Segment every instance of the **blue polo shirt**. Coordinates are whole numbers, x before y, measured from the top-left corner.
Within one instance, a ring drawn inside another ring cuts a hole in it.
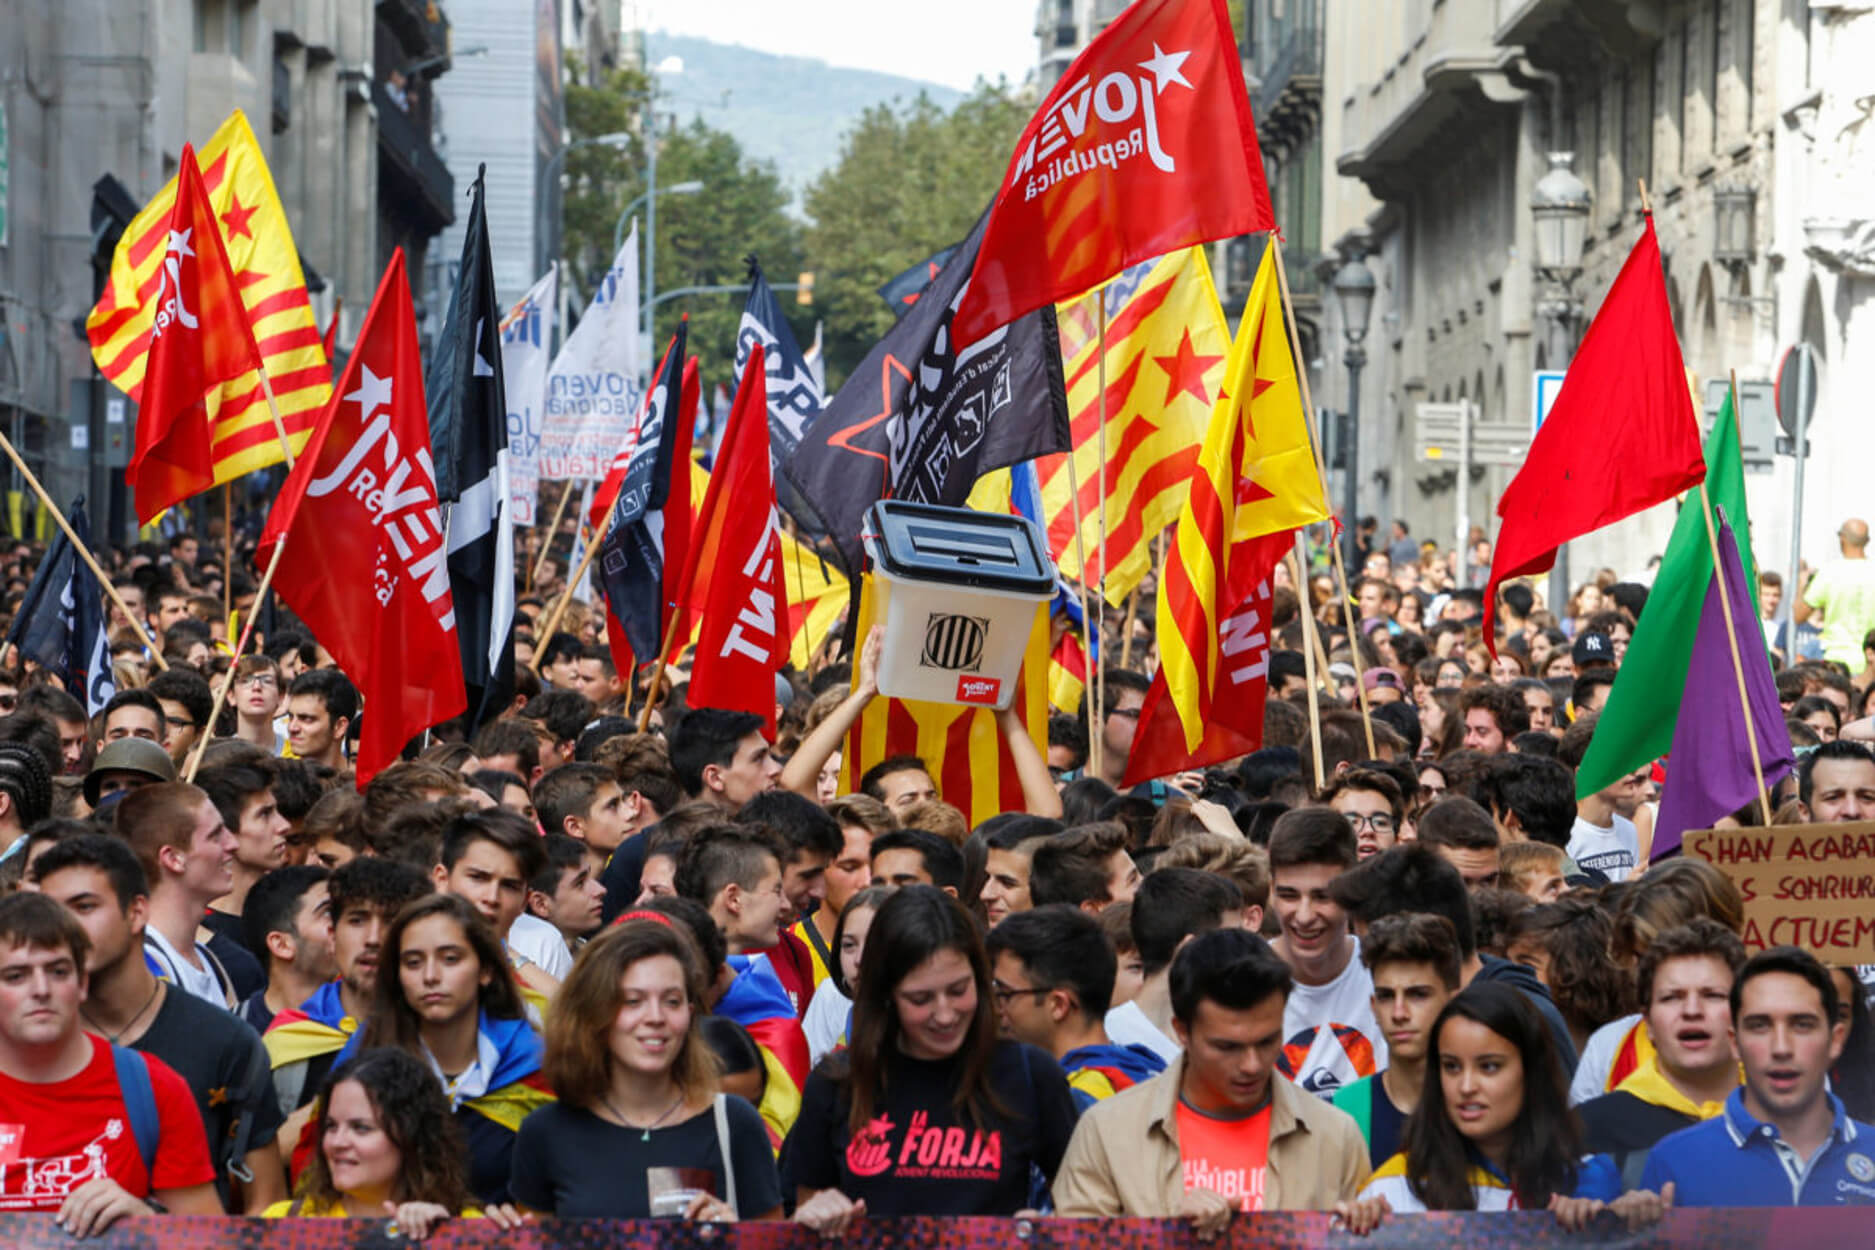
[[[1780,1136],[1775,1127],[1746,1112],[1743,1087],[1730,1094],[1721,1115],[1666,1136],[1652,1148],[1638,1187],[1658,1193],[1667,1181],[1676,1184],[1676,1205],[1687,1207],[1875,1205],[1875,1128],[1849,1118],[1838,1099],[1826,1093],[1834,1119],[1830,1138],[1806,1163]]]

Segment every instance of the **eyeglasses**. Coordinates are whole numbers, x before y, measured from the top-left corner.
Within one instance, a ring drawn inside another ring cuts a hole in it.
[[[271,688],[277,684],[277,680],[273,674],[264,672],[251,674],[239,679],[239,684],[264,688]]]
[[[1005,986],[996,981],[992,986],[991,992],[994,999],[999,1006],[1004,1006],[1011,998],[1019,996],[1032,996],[1050,993],[1054,987],[1039,987],[1027,989],[1018,989]]]
[[[1389,814],[1369,814],[1349,812],[1344,814],[1357,833],[1363,826],[1377,833],[1384,834],[1392,832],[1395,823]]]

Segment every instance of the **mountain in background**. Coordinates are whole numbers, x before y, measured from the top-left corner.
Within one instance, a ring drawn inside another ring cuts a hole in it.
[[[882,103],[909,103],[922,92],[945,111],[955,106],[966,94],[940,85],[865,70],[834,67],[815,59],[777,55],[699,38],[650,31],[646,36],[647,62],[654,66],[669,55],[682,58],[684,73],[665,79],[666,107],[683,126],[699,115],[710,127],[733,134],[750,157],[772,162],[792,196],[791,211],[800,216],[804,191],[822,171],[836,163],[846,131],[866,109]]]

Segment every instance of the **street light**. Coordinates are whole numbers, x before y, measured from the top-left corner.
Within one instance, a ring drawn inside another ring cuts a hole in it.
[[[1345,499],[1344,536],[1346,544],[1345,562],[1352,568],[1358,565],[1358,459],[1359,431],[1358,426],[1360,373],[1367,359],[1363,345],[1377,289],[1377,282],[1363,260],[1365,249],[1356,244],[1332,281],[1341,315],[1342,331],[1347,344],[1343,359],[1349,373],[1348,436],[1345,440]]]
[[[1550,323],[1551,347],[1545,363],[1550,369],[1565,369],[1574,347],[1574,328],[1581,310],[1570,288],[1581,272],[1592,206],[1592,193],[1573,169],[1573,152],[1549,152],[1549,170],[1537,182],[1531,198],[1538,276],[1547,280],[1537,302],[1537,315]],[[1566,543],[1557,550],[1549,584],[1548,608],[1559,612],[1569,593],[1568,552]],[[1461,492],[1469,483],[1460,482]]]
[[[705,184],[699,180],[690,180],[665,187],[659,187],[641,194],[628,204],[618,219],[615,229],[613,251],[615,255],[622,245],[625,226],[637,208],[652,195],[683,195],[699,193],[705,189]]]

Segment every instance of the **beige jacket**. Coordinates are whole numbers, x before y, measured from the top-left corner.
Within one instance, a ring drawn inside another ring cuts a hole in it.
[[[1183,1057],[1160,1075],[1095,1104],[1081,1116],[1053,1184],[1052,1192],[1057,1215],[1072,1217],[1114,1216],[1164,1218],[1175,1216],[1185,1191],[1175,1112],[1185,1061]],[[1279,1075],[1273,1078],[1269,1150],[1263,1200],[1264,1210],[1331,1210],[1338,1201],[1355,1199],[1371,1175],[1368,1149],[1353,1118]]]

